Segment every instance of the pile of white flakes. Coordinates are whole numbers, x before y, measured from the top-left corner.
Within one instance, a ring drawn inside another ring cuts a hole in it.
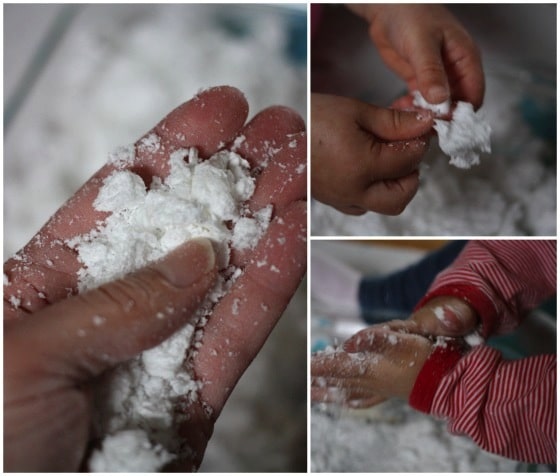
[[[479,448],[467,437],[452,435],[447,431],[445,423],[411,409],[405,401],[391,400],[367,410],[342,410],[334,408],[325,409],[320,406],[314,407],[311,412],[311,472],[351,472],[368,473],[389,472],[393,473],[444,472],[515,472],[518,467],[517,462],[483,451]]]
[[[110,156],[112,163],[120,167],[105,179],[94,203],[95,209],[110,214],[103,223],[87,234],[68,240],[68,246],[77,250],[79,260],[83,265],[78,274],[80,291],[84,291],[121,277],[164,256],[179,245],[194,238],[203,237],[210,239],[217,248],[218,268],[222,271],[213,289],[198,311],[194,322],[185,326],[164,342],[120,366],[104,377],[97,401],[95,422],[100,436],[108,435],[100,450],[95,451],[90,462],[90,471],[156,471],[176,455],[181,441],[174,430],[174,406],[178,398],[197,401],[199,386],[186,362],[187,356],[191,356],[201,335],[196,329],[203,326],[213,306],[227,291],[241,271],[229,265],[230,246],[239,250],[253,248],[268,226],[273,209],[269,205],[250,217],[243,204],[254,194],[255,182],[251,176],[248,162],[232,151],[223,150],[204,161],[199,160],[196,148],[177,150],[169,155],[170,173],[163,180],[155,176],[148,190],[140,176],[123,168],[134,163],[134,147],[127,147]],[[152,133],[139,145],[159,150],[159,137]],[[174,313],[174,308],[153,317],[165,320],[166,312]],[[142,447],[142,457],[126,457],[135,453]],[[103,316],[97,316],[101,326]]]

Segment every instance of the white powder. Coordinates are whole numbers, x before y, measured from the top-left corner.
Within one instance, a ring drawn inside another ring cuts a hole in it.
[[[491,152],[490,140],[491,128],[489,123],[485,119],[483,114],[479,112],[475,113],[472,105],[465,102],[459,101],[454,109],[451,121],[436,118],[434,128],[438,134],[440,149],[450,157],[450,164],[463,169],[467,169],[480,163],[480,152]],[[449,114],[451,104],[450,100],[439,104],[429,104],[418,91],[413,91],[413,105],[432,111],[438,116],[443,116]]]
[[[443,422],[410,409],[405,402],[394,399],[372,408],[363,410],[345,410],[328,408],[328,414],[321,410],[321,406],[314,407],[311,412],[311,460],[310,465],[312,473],[325,472],[335,473],[342,472],[374,473],[379,472],[401,473],[408,472],[424,472],[428,473],[441,472],[514,472],[517,466],[517,462],[480,450],[469,438],[448,433]]]
[[[117,435],[107,437],[103,443],[103,450],[100,452],[95,452],[90,461],[90,466],[97,472],[153,472],[157,470],[166,463],[171,461],[174,458],[164,448],[158,445],[154,447],[150,442],[144,432],[140,430],[128,430],[121,432]]]
[[[77,250],[84,267],[78,272],[80,292],[124,275],[162,257],[180,244],[197,237],[210,238],[217,249],[218,265],[222,271],[212,291],[196,314],[199,327],[204,324],[214,303],[222,297],[241,272],[229,265],[229,245],[239,249],[253,248],[268,226],[273,211],[270,205],[250,218],[244,204],[253,193],[255,185],[250,173],[248,162],[234,152],[220,151],[206,161],[200,161],[196,149],[176,151],[169,156],[170,174],[164,179],[154,178],[148,190],[140,177],[129,170],[117,170],[106,178],[94,203],[95,209],[111,213],[103,223],[89,234],[71,239],[67,243]],[[97,396],[98,431],[109,438],[100,450],[95,452],[91,462],[92,471],[112,470],[149,471],[157,469],[177,453],[180,442],[173,429],[173,411],[177,398],[197,399],[200,386],[185,363],[187,354],[194,351],[198,338],[193,325],[189,324],[160,345],[149,350],[107,375]],[[147,150],[156,151],[160,140],[152,134],[141,143]],[[94,325],[101,325],[105,320],[99,316],[94,316]],[[142,449],[140,458],[129,458],[138,448]],[[166,318],[160,311],[154,318]],[[227,225],[233,221],[233,232]],[[166,309],[169,315],[174,309]]]
[[[438,134],[440,149],[450,157],[450,164],[462,169],[467,169],[480,163],[480,153],[484,152],[488,153],[491,152],[490,138],[491,130],[490,124],[485,120],[483,115],[479,112],[475,113],[472,105],[465,102],[458,102],[454,111],[451,122],[440,119],[435,119],[435,124],[434,128]]]

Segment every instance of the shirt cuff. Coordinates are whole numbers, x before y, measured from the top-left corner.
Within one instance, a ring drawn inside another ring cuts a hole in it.
[[[442,379],[457,363],[461,359],[463,355],[459,346],[448,341],[445,345],[440,345],[436,346],[424,364],[420,371],[416,380],[409,398],[409,404],[415,409],[425,413],[430,413],[433,399]]]

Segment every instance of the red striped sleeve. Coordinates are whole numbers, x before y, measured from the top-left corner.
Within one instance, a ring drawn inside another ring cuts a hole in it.
[[[482,321],[482,332],[486,336],[496,333],[505,333],[514,329],[526,313],[545,299],[556,293],[556,242],[552,240],[479,240],[469,242],[462,252],[451,266],[438,275],[427,294],[417,307],[421,307],[428,301],[437,296],[456,296],[469,302],[477,311]]]
[[[449,430],[453,433],[466,434],[485,450],[517,460],[538,463],[556,463],[556,355],[542,355],[514,361],[504,361],[499,351],[486,346],[479,346],[471,351],[441,380],[432,402],[430,413],[448,420]]]

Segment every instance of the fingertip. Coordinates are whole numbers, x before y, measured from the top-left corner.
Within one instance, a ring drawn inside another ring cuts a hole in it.
[[[196,96],[179,106],[165,117],[154,129],[167,149],[194,147],[198,149],[201,157],[208,157],[229,142],[233,140],[245,123],[249,110],[249,105],[243,93],[234,87],[226,86],[219,86],[199,91]]]
[[[450,93],[449,88],[445,85],[438,84],[434,84],[427,88],[428,89],[424,92],[421,91],[423,95],[428,102],[432,104],[439,104],[445,102],[450,99]]]

